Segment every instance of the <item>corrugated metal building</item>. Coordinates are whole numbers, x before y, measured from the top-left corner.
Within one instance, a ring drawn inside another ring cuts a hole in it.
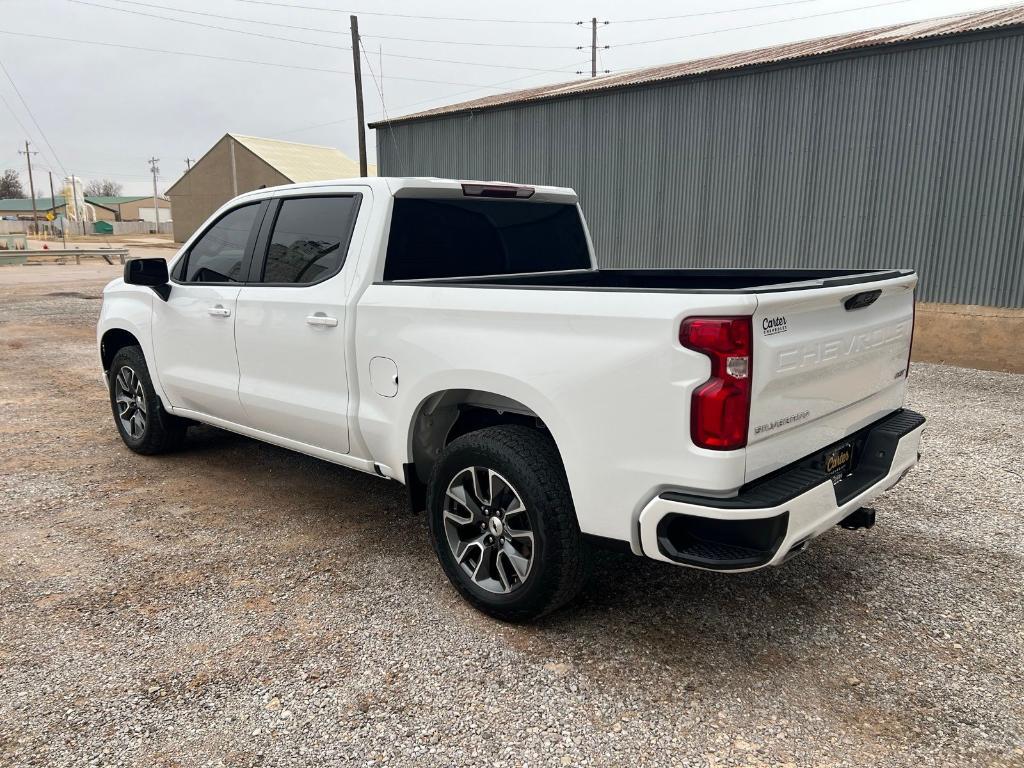
[[[420,175],[534,182],[576,187],[588,218],[603,267],[916,267],[921,273],[919,296],[923,301],[1024,308],[1024,5],[1013,8],[890,27],[483,98],[374,124],[381,175]]]

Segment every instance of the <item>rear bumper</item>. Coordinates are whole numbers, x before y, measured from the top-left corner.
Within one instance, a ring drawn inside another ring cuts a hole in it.
[[[658,560],[698,568],[736,572],[777,565],[803,549],[806,544],[897,483],[917,462],[925,417],[910,410],[900,410],[844,439],[843,443],[853,441],[856,466],[852,473],[836,485],[819,463],[825,449],[746,486],[733,498],[711,498],[670,491],[655,497],[642,511],[639,518],[641,544],[645,555]]]

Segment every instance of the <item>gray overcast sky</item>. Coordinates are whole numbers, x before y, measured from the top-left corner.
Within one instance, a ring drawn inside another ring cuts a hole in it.
[[[161,192],[183,173],[185,157],[198,158],[225,132],[336,146],[354,158],[357,145],[348,13],[357,13],[372,69],[382,78],[384,102],[391,116],[504,91],[576,78],[575,70],[589,70],[590,17],[611,22],[600,26],[601,68],[615,72],[901,22],[1003,6],[998,0],[746,0],[673,2],[592,0],[507,2],[367,0],[346,4],[333,0],[0,0],[0,58],[41,128],[36,127],[9,79],[0,73],[0,168],[17,168],[25,179],[24,158],[16,153],[27,137],[34,143],[37,187],[45,185],[47,169],[62,178],[64,169],[87,180],[106,176],[122,183],[127,194],[151,192],[146,159],[159,156]],[[364,90],[368,119],[382,115],[380,98],[364,65]],[[185,53],[329,70],[313,71],[189,56]],[[655,17],[702,13],[682,19],[650,20]],[[447,16],[473,20],[442,20],[409,16]],[[369,133],[371,163],[376,158],[373,131]],[[250,34],[207,28],[201,24],[244,31]],[[680,38],[666,42],[642,42],[667,37]]]

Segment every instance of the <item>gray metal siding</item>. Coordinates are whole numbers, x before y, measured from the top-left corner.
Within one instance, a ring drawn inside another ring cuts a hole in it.
[[[1024,308],[1024,34],[1018,31],[904,46],[785,67],[748,71],[408,123],[377,130],[381,175],[416,175],[503,180],[572,186],[579,192],[602,267],[914,267],[921,273],[920,300]]]

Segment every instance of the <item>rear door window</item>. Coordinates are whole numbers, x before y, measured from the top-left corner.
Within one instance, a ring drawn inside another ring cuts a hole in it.
[[[260,282],[272,284],[305,285],[319,282],[339,272],[344,264],[360,200],[359,195],[287,198],[282,200],[270,236]]]
[[[394,204],[384,275],[384,280],[398,280],[491,275],[589,269],[591,262],[582,220],[575,204],[505,200],[482,200],[397,198]]]
[[[243,281],[242,267],[248,242],[260,207],[259,202],[237,208],[224,215],[195,242],[190,249],[185,262],[183,281],[194,283],[222,283]]]

